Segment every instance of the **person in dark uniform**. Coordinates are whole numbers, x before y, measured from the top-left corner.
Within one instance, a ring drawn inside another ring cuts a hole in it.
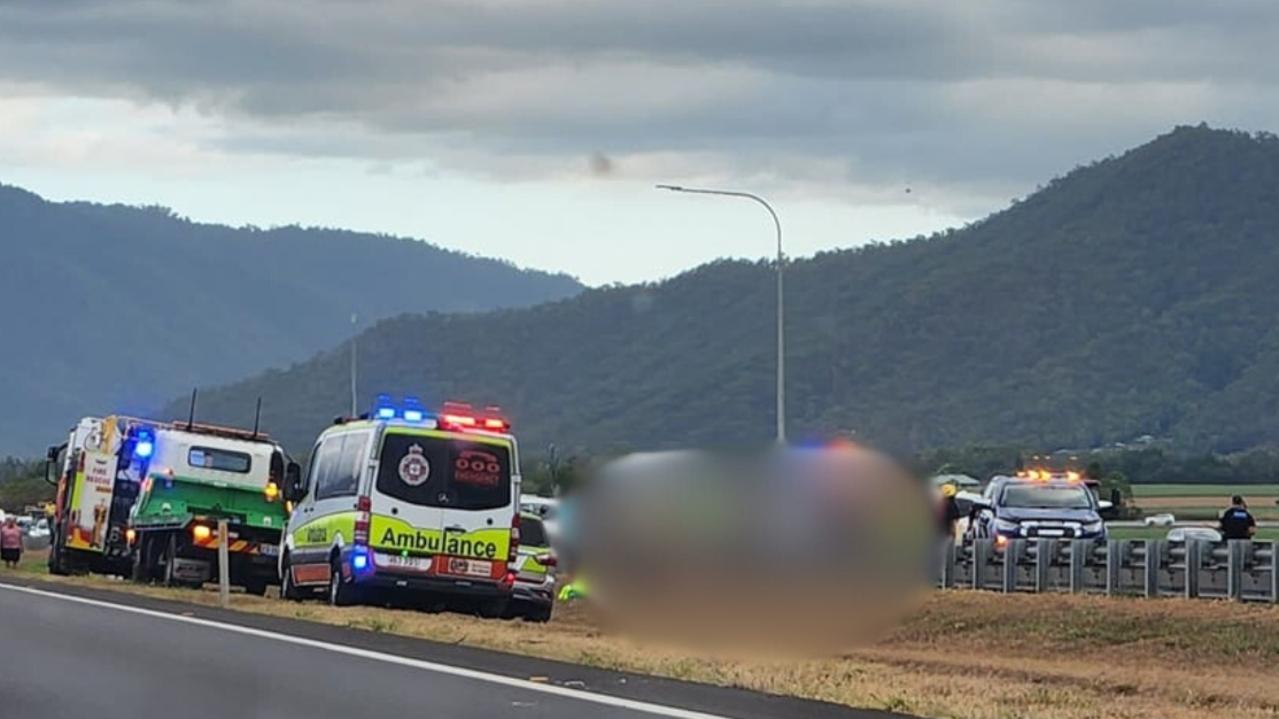
[[[1231,498],[1231,506],[1224,511],[1220,519],[1220,525],[1223,538],[1227,540],[1236,539],[1251,539],[1256,532],[1256,522],[1250,513],[1242,496],[1236,495]]]

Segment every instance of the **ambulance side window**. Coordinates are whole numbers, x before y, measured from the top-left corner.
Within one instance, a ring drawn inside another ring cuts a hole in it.
[[[312,454],[307,481],[307,491],[317,500],[322,498],[321,487],[326,475],[331,474],[341,447],[341,437],[330,437],[317,445]]]
[[[363,465],[364,451],[367,437],[367,433],[357,432],[342,435],[326,441],[321,451],[327,453],[317,479],[316,500],[329,498],[356,495],[360,469]]]

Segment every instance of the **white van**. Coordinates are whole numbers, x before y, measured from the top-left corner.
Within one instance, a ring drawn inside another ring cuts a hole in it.
[[[428,413],[409,397],[400,407],[381,397],[375,411],[358,419],[337,422],[318,437],[306,474],[286,490],[286,498],[295,503],[282,544],[279,564],[283,597],[294,599],[323,587],[333,605],[352,604],[376,595],[399,600],[414,598],[424,606],[464,603],[486,616],[500,616],[511,598],[518,544],[519,461],[516,440],[495,407],[478,413],[467,405],[448,403],[439,414]]]

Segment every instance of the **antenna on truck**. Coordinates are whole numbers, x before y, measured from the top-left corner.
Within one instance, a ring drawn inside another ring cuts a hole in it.
[[[191,397],[187,427],[188,432],[193,430],[195,409],[198,391],[198,388],[193,388]]]
[[[262,403],[262,399],[260,395],[257,399],[255,414],[255,418],[252,439],[256,440],[259,434],[260,418]]]

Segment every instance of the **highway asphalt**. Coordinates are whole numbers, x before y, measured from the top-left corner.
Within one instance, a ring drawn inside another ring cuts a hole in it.
[[[21,578],[0,576],[0,715],[15,717],[121,719],[203,719],[419,717],[473,719],[506,717],[572,719],[591,717],[743,717],[882,719],[898,715],[598,669],[416,639],[140,597],[133,595]]]

